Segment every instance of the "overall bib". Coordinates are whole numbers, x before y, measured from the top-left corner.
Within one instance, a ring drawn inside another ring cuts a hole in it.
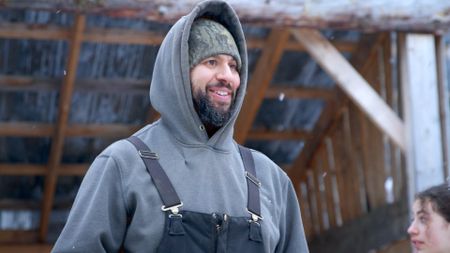
[[[240,252],[253,253],[259,253],[264,252],[262,237],[261,227],[260,223],[262,219],[260,209],[260,199],[259,192],[260,182],[256,177],[253,158],[250,150],[244,147],[239,146],[240,153],[244,164],[248,190],[248,199],[247,210],[249,213],[249,217],[233,217],[220,213],[216,213],[208,214],[190,211],[180,210],[183,204],[180,200],[168,177],[158,162],[158,155],[154,153],[137,137],[132,136],[126,139],[135,146],[144,162],[149,173],[158,191],[163,203],[162,210],[166,212],[166,218],[163,238],[158,247],[157,252],[162,253],[224,253],[229,252],[236,253]]]

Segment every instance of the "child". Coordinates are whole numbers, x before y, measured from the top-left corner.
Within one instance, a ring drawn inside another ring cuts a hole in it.
[[[450,185],[446,184],[435,186],[417,194],[413,207],[413,220],[407,231],[409,235],[413,246],[418,253],[450,253]]]

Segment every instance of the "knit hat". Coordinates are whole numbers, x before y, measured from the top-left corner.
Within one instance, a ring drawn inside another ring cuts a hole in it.
[[[231,33],[221,24],[213,20],[201,18],[193,22],[191,29],[188,44],[189,42],[189,63],[191,68],[199,63],[206,58],[219,54],[226,54],[231,56],[236,60],[238,71],[241,67],[241,60],[238,48]]]

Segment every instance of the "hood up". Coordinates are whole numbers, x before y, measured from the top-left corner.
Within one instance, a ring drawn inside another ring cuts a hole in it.
[[[170,30],[162,43],[156,58],[150,90],[150,99],[152,106],[161,114],[161,122],[170,132],[177,141],[188,146],[197,146],[206,145],[219,150],[227,150],[232,147],[234,125],[242,105],[247,85],[247,52],[245,40],[241,25],[237,15],[228,3],[221,1],[204,1],[199,4],[187,15],[178,20]],[[195,111],[191,92],[188,41],[192,23],[196,18],[205,16],[218,22],[225,26],[233,36],[238,47],[242,63],[240,74],[241,81],[232,110],[232,114],[228,122],[213,135],[209,138],[201,121]]]

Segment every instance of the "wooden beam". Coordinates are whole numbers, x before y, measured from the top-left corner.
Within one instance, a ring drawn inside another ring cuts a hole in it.
[[[401,70],[402,97],[407,137],[407,153],[406,151],[408,180],[407,184],[409,189],[408,193],[411,206],[416,192],[424,190],[429,187],[444,182],[444,169],[442,147],[442,139],[440,125],[439,108],[438,85],[435,46],[434,36],[426,34],[401,34],[399,46]]]
[[[357,218],[342,226],[327,231],[312,240],[308,244],[311,252],[332,253],[365,252],[370,252],[371,250],[378,249],[382,246],[401,239],[405,238],[406,230],[409,224],[408,210],[406,201],[403,201],[381,207],[376,209],[364,216]],[[351,239],[348,238],[349,235],[353,235]]]
[[[82,40],[84,42],[122,44],[130,44],[156,46],[160,45],[165,36],[163,32],[146,31],[129,29],[113,28],[104,28],[92,27],[85,30]],[[70,29],[61,26],[49,25],[33,25],[22,23],[3,22],[0,26],[0,38],[11,39],[23,39],[46,40],[69,40],[70,36]],[[356,45],[353,41],[336,40],[331,42],[339,51],[346,52],[352,52]],[[265,40],[261,38],[249,37],[247,40],[247,45],[249,49],[256,49],[265,47]],[[286,51],[305,51],[304,45],[295,40],[289,40],[286,45]]]
[[[230,0],[228,2],[233,6],[243,22],[268,26],[288,26],[330,29],[360,29],[373,31],[388,30],[417,31],[428,31],[447,30],[450,24],[450,2],[438,0],[395,1],[383,0],[374,1],[356,0],[321,1],[301,0],[294,1],[290,0],[279,0],[275,2],[263,0],[248,1]],[[2,1],[3,8],[22,8],[55,11],[66,11],[108,15],[114,17],[147,19],[159,22],[173,22],[190,11],[199,0],[191,1],[167,0],[163,1],[109,0],[96,1],[60,0],[42,0],[38,1],[25,0],[21,1]]]
[[[325,138],[326,134],[331,127],[331,124],[339,118],[343,107],[349,102],[349,99],[343,95],[341,91],[335,86],[333,94],[336,94],[336,99],[328,102],[325,105],[318,120],[317,121],[309,138],[305,140],[305,144],[298,157],[293,161],[292,170],[288,171],[288,175],[294,183],[305,180],[305,174],[307,165],[310,163],[314,153]],[[359,70],[363,73],[368,66],[366,60],[376,53],[376,45],[382,41],[382,36],[377,36],[372,35],[370,36],[364,36],[359,43],[353,55],[351,60],[354,66],[357,66]]]
[[[44,123],[19,122],[5,122],[0,124],[0,136],[5,136],[26,137],[50,137],[53,133],[53,125]]]
[[[45,242],[47,236],[49,221],[53,203],[58,171],[60,165],[63,149],[65,134],[67,127],[73,89],[77,71],[78,60],[82,41],[83,31],[85,27],[85,21],[86,17],[83,15],[77,15],[75,19],[73,35],[71,42],[67,66],[68,71],[63,84],[60,94],[58,119],[52,142],[48,165],[48,171],[46,177],[44,189],[43,205],[41,213],[39,236],[40,242]]]
[[[279,84],[273,84],[266,90],[265,98],[273,99],[280,98],[281,95],[285,98],[298,99],[324,99],[326,100],[335,99],[336,95],[332,88],[324,88],[302,87],[295,87]]]
[[[244,100],[244,103],[236,123],[235,139],[239,143],[244,143],[251,128],[255,117],[262,102],[267,89],[271,82],[272,78],[280,60],[286,43],[289,38],[289,31],[284,29],[278,29],[274,28],[268,36],[267,43],[262,52],[255,69],[251,76],[253,76],[248,84],[246,93],[247,95]]]
[[[83,137],[105,137],[120,138],[128,136],[140,129],[142,125],[118,124],[74,124],[69,126],[68,124],[65,135],[68,137],[82,136]],[[54,125],[45,123],[21,122],[7,122],[5,123],[0,123],[0,136],[30,137],[51,137],[55,130]]]
[[[53,246],[48,244],[25,244],[27,245],[21,244],[10,244],[8,245],[0,245],[0,252],[6,252],[23,253],[27,253],[31,252],[36,253],[50,253]]]
[[[135,132],[143,126],[141,125],[114,124],[109,124],[105,125],[101,124],[90,124],[88,125],[72,125],[67,128],[66,135],[69,136],[73,136],[96,137],[108,137],[120,139],[119,138],[127,137]]]
[[[2,22],[0,25],[0,38],[15,39],[23,39],[46,40],[68,40],[70,37],[70,30],[61,26],[44,24],[28,24],[22,23]]]
[[[2,245],[14,243],[18,243],[22,244],[27,243],[36,243],[38,239],[38,231],[36,230],[0,230],[0,245]]]
[[[16,164],[0,163],[0,175],[12,176],[25,175],[27,176],[32,175],[46,175],[47,170],[47,166],[46,165],[24,164]]]
[[[356,46],[356,43],[351,41],[347,41],[335,40],[330,42],[340,51],[343,52],[353,52]],[[302,44],[295,40],[289,40],[287,44],[286,43],[285,51],[302,51],[300,52],[306,51],[306,49]],[[262,49],[262,46],[257,47]],[[249,40],[252,41],[252,39]]]
[[[150,86],[150,81],[143,79],[82,79],[75,82],[74,89],[77,91],[83,91],[109,93],[122,93],[126,92],[128,94],[138,93],[147,94]],[[327,100],[336,98],[335,91],[331,88],[300,87],[303,85],[296,85],[296,87],[289,86],[285,84],[271,84],[266,91],[265,98],[273,99],[279,98],[282,93],[285,98],[300,99],[323,99]],[[42,78],[36,78],[25,76],[20,76],[0,75],[0,91],[56,91],[59,87],[60,79]]]
[[[448,88],[447,69],[446,58],[447,52],[445,40],[442,36],[436,36],[436,52],[437,70],[438,86],[439,104],[440,124],[441,122],[442,143],[444,171],[445,178],[450,178],[450,112],[449,108],[450,100]]]
[[[87,28],[83,36],[83,41],[87,41],[97,43],[103,43],[126,44],[151,45],[155,46],[161,44],[165,36],[166,35],[160,32],[148,31],[144,31],[128,29],[110,28],[106,29],[102,28]]]
[[[39,176],[47,174],[47,165],[29,164],[16,164],[0,163],[0,175],[7,176]],[[89,167],[89,164],[61,164],[59,169],[56,173],[60,176],[83,176],[87,171]]]
[[[350,64],[318,31],[309,29],[297,29],[292,31],[293,35],[304,44],[310,54],[319,64],[336,82],[339,86],[352,100],[361,110],[365,112],[375,125],[392,139],[395,144],[399,146],[404,151],[406,147],[404,132],[404,126],[402,121],[396,114],[376,92]]]
[[[75,81],[74,88],[77,91],[99,92],[106,93],[124,93],[130,94],[139,93],[147,95],[150,84],[150,80],[140,79],[83,79]],[[61,81],[57,78],[37,78],[25,76],[20,76],[0,75],[0,91],[56,91],[60,86]]]
[[[129,136],[140,129],[143,125],[121,124],[72,124],[67,126],[65,134],[66,137],[85,137],[108,138],[121,138]],[[27,137],[51,137],[54,132],[54,125],[45,123],[23,122],[7,122],[5,123],[0,123],[0,136]],[[249,132],[248,138],[256,140],[301,140],[311,137],[309,131],[299,130],[274,131],[261,129],[257,129]],[[151,118],[152,122],[157,115],[153,115]]]
[[[250,132],[247,137],[248,139],[257,140],[301,140],[309,137],[310,133],[307,131],[299,130],[277,131],[273,131],[260,129],[256,130],[257,129],[250,131]]]
[[[305,180],[306,176],[307,163],[311,161],[313,154],[323,139],[324,134],[327,130],[333,118],[335,111],[338,106],[335,101],[330,101],[324,105],[324,107],[312,131],[308,137],[304,141],[305,144],[300,153],[298,157],[293,161],[292,169],[288,171],[288,175],[294,183]]]

